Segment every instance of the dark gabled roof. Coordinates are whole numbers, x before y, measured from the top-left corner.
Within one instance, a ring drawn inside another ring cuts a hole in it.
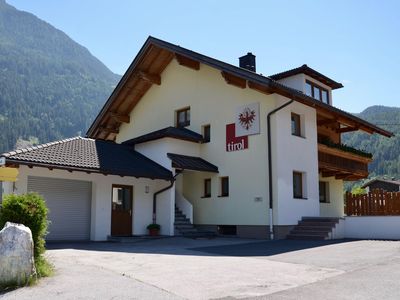
[[[274,80],[278,80],[299,74],[303,73],[317,80],[334,89],[342,88],[343,86],[342,84],[337,82],[309,67],[305,64],[301,65],[303,66],[289,70],[272,75],[268,77]]]
[[[179,46],[150,36],[146,41],[111,95],[99,113],[87,132],[87,137],[98,137],[97,131],[104,126],[108,118],[108,114],[114,109],[113,104],[118,99],[119,95],[130,78],[134,74],[144,66],[144,62],[149,63],[144,59],[151,49],[164,50],[172,55],[169,59],[175,56],[179,55],[209,66],[221,71],[231,74],[236,77],[241,78],[272,93],[277,93],[301,103],[333,114],[345,121],[355,122],[360,129],[372,133],[378,133],[388,137],[394,136],[392,133],[366,121],[351,114],[317,100],[311,97],[306,95],[302,92],[284,85],[271,78],[256,73],[218,60]]]
[[[203,136],[195,132],[185,128],[179,128],[170,126],[172,127],[167,127],[138,137],[128,140],[122,143],[128,145],[133,145],[154,140],[167,137],[173,138],[199,143],[204,141]]]
[[[167,153],[167,156],[171,159],[173,168],[176,168],[190,170],[201,171],[218,173],[218,167],[214,165],[199,157],[188,156],[184,155],[169,153]]]
[[[364,188],[365,188],[372,184],[372,183],[377,182],[382,182],[391,184],[400,186],[400,181],[390,180],[376,178],[366,183],[361,187]]]
[[[78,137],[76,137],[41,145],[17,150],[2,154],[6,159],[6,164],[19,164],[31,166],[39,166],[51,168],[90,172],[116,175],[171,180],[172,174],[170,171],[134,150],[132,146],[122,145],[111,142]]]

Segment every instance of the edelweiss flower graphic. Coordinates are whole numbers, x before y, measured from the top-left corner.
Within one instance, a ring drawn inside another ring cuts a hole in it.
[[[245,108],[242,113],[240,113],[238,117],[240,125],[247,130],[252,127],[254,120],[255,122],[256,116],[255,110],[250,110],[249,108]]]

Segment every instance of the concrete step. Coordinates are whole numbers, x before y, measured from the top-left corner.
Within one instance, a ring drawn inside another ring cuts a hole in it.
[[[176,220],[176,218],[174,224],[193,224],[188,220]]]
[[[179,224],[175,223],[174,226],[175,224],[175,228],[180,230],[181,229],[190,229],[194,228],[193,224],[189,224],[191,223],[187,224],[186,223],[184,224]]]
[[[182,217],[178,217],[176,218],[175,219],[175,223],[179,222],[182,223],[190,223],[190,220],[186,218]]]
[[[320,236],[329,237],[329,235],[330,231],[306,231],[294,229],[288,234],[293,235],[303,235],[316,236]]]
[[[327,239],[327,236],[319,234],[302,234],[298,233],[292,234],[291,232],[288,236],[287,234],[287,239],[296,240],[323,240]]]
[[[316,221],[307,220],[303,221],[303,220],[298,222],[298,225],[303,226],[319,226],[324,227],[324,226],[333,228],[337,223],[336,222],[328,221],[322,221],[324,222]]]
[[[190,228],[180,228],[178,229],[181,234],[189,232],[197,232],[199,231],[195,228],[194,227]]]
[[[333,217],[302,217],[302,221],[322,222],[333,222],[338,223],[340,219],[341,218]]]
[[[331,226],[313,226],[297,225],[293,230],[310,231],[314,231],[329,232],[333,229],[332,228]]]

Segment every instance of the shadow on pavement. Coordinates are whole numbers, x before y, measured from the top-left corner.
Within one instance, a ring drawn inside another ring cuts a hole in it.
[[[230,246],[224,246],[204,247],[192,248],[191,250],[215,254],[225,256],[270,256],[290,252],[331,245],[336,244],[351,242],[356,240],[348,239],[343,239],[339,240],[327,240],[323,241],[301,240],[284,240],[268,241],[256,243],[249,243]]]
[[[243,257],[250,256],[268,256],[319,247],[355,241],[351,239],[316,241],[306,240],[302,241],[298,240],[255,241],[235,239],[237,240],[224,240],[224,238],[217,238],[213,240],[190,240],[182,238],[171,238],[135,243],[92,242],[51,242],[45,246],[49,250],[74,249],[78,250],[101,251],[114,252],[135,253],[181,255],[216,256],[239,256]]]

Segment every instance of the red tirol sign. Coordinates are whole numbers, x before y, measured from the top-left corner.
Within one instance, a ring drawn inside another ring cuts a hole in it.
[[[226,127],[226,151],[229,152],[241,150],[249,148],[248,147],[248,136],[236,137],[235,130],[235,123],[231,123],[233,124],[227,124]]]

